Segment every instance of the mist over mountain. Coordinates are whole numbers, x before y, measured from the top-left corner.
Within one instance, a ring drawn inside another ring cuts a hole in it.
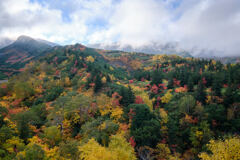
[[[130,44],[110,43],[112,44],[99,44],[101,43],[95,44],[91,44],[89,45],[90,47],[103,49],[110,50],[119,50],[127,52],[138,52],[150,54],[164,54],[171,55],[175,54],[184,57],[192,57],[192,55],[188,52],[187,51],[180,48],[178,44],[178,43],[171,42],[164,44],[154,42],[146,44],[138,46],[134,46]]]
[[[9,45],[15,41],[9,38],[5,37],[4,38],[0,38],[0,49],[5,47]]]
[[[51,46],[52,47],[59,46],[59,44],[51,42],[46,40],[40,39],[36,39],[37,41]]]
[[[212,59],[219,61],[220,61],[225,64],[230,63],[238,63],[240,60],[240,56],[236,55],[225,55],[222,51],[216,50],[202,49],[198,47],[196,47],[189,49],[184,49],[176,42],[169,42],[164,44],[156,42],[154,42],[148,43],[144,45],[136,46],[129,44],[122,44],[117,42],[115,43],[99,43],[87,45],[90,47],[108,50],[116,50],[128,52],[137,52],[151,54],[160,54],[173,55],[177,55],[183,57],[192,57],[209,60]]]

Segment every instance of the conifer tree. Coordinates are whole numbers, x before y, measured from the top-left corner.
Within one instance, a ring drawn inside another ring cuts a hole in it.
[[[156,84],[157,85],[161,83],[162,83],[162,76],[161,71],[156,69],[153,73],[152,78],[152,80],[151,84]]]
[[[193,92],[194,85],[193,82],[193,78],[190,76],[188,79],[188,83],[187,84],[188,90],[189,92]]]
[[[101,90],[102,84],[101,77],[97,74],[95,81],[94,92],[98,92],[99,90],[100,88]]]
[[[219,78],[222,78],[218,75],[217,75],[214,77],[212,89],[214,90],[216,96],[221,96],[221,79]]]
[[[206,102],[206,94],[204,90],[204,86],[201,80],[198,84],[197,89],[195,93],[195,96],[196,100],[197,100],[203,104],[207,103]]]
[[[168,82],[168,87],[167,85],[168,89],[172,89],[174,84],[173,80],[172,76]]]

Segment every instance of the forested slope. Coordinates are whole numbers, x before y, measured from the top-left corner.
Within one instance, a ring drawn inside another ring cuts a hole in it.
[[[154,55],[116,51],[98,50],[78,44],[61,47],[54,47],[43,57],[27,64],[23,72],[12,77],[8,82],[0,85],[0,158],[5,159],[81,159],[87,160],[100,159],[116,160],[153,159],[214,159],[218,156],[222,156],[228,159],[240,159],[240,141],[239,137],[240,123],[240,64],[232,64],[224,65],[213,60],[204,60],[192,58],[184,58],[174,55]]]

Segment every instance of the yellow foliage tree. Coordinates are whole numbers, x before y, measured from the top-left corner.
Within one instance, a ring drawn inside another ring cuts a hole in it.
[[[15,148],[19,151],[25,150],[24,149],[25,145],[23,141],[23,140],[18,137],[12,137],[12,138],[7,140],[6,143],[3,144],[3,148],[5,149],[10,153],[11,153],[15,152],[14,148]]]
[[[86,61],[91,62],[93,63],[95,60],[92,56],[88,56],[86,59]]]
[[[158,143],[155,151],[157,152],[156,158],[159,159],[169,159],[171,155],[171,152],[167,144],[159,143],[159,145]]]
[[[104,94],[100,94],[97,98],[97,104],[100,110],[101,115],[105,115],[109,113],[109,111],[110,113],[112,109],[111,98]]]
[[[168,90],[166,94],[162,97],[161,98],[161,102],[163,103],[167,103],[171,100],[172,96],[172,94],[170,92],[172,91]]]
[[[66,76],[65,81],[65,86],[69,87],[70,85],[71,87],[71,82],[68,76],[67,78]]]
[[[136,96],[140,96],[145,104],[149,106],[150,110],[153,110],[153,101],[155,100],[151,100],[149,97],[148,93],[144,91],[144,88],[140,88],[139,86],[136,86],[132,84],[133,85],[130,85],[135,95]]]
[[[153,61],[161,60],[164,56],[162,55],[154,55],[152,58]]]
[[[134,150],[134,148],[130,145],[131,144],[127,142],[125,138],[119,135],[115,135],[111,137],[108,149],[117,156],[117,160],[136,160],[136,158]]]
[[[105,76],[101,79],[102,83],[106,83],[106,77]]]
[[[123,109],[120,107],[116,107],[112,109],[111,114],[111,119],[112,117],[115,121],[115,122],[119,120],[121,117],[123,113]]]
[[[29,139],[30,143],[28,144],[36,144],[40,146],[44,151],[46,155],[47,159],[52,160],[58,159],[59,160],[63,160],[62,156],[61,158],[58,151],[59,147],[56,146],[52,148],[49,148],[49,147],[46,143],[36,136],[35,136]]]
[[[147,71],[152,70],[152,67],[150,66],[146,67],[144,67],[144,70]]]
[[[101,159],[108,160],[136,160],[136,156],[135,155],[134,150],[131,146],[124,138],[119,135],[115,135],[110,138],[110,142],[108,147],[104,147],[98,144],[94,139],[90,139],[87,143],[82,146],[79,147],[79,150],[81,153],[79,158],[82,160],[97,160]]]
[[[79,159],[84,160],[93,160],[106,159],[111,160],[113,158],[113,154],[111,157],[111,152],[110,152],[104,147],[100,146],[93,138],[89,140],[88,143],[84,144],[83,146],[79,147],[79,151],[81,152]],[[114,158],[116,158],[115,156]]]
[[[118,106],[114,106],[112,103],[112,101],[115,99],[108,97],[108,96],[104,94],[100,94],[97,98],[97,104],[100,110],[101,115],[105,115],[110,113],[111,118],[116,122],[117,121],[120,119],[123,113],[123,112],[122,108]]]
[[[167,112],[162,108],[160,108],[160,112],[161,122],[161,131],[163,134],[167,134],[167,133],[168,127],[167,129],[168,116]]]
[[[142,65],[142,63],[138,60],[134,60],[130,62],[130,66],[135,70],[140,69]]]
[[[205,152],[200,154],[199,157],[203,160],[239,160],[240,158],[240,138],[238,137],[232,137],[234,138],[230,138],[223,141],[221,140],[210,140],[210,143],[207,145],[208,149],[213,153],[211,154],[205,153]]]

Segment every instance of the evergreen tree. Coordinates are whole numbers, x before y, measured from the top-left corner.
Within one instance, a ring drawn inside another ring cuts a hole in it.
[[[154,147],[159,141],[161,137],[160,128],[160,123],[156,118],[154,114],[150,111],[148,106],[144,104],[131,104],[133,105],[129,105],[129,107],[134,113],[132,120],[130,131],[131,136],[133,136],[136,142],[136,145],[139,146],[147,146]]]
[[[161,71],[156,69],[153,73],[152,77],[152,81],[151,84],[156,84],[157,85],[161,83],[162,83],[162,75]]]
[[[221,85],[222,87],[221,81],[221,77],[218,75],[217,74],[214,78],[212,88],[215,93],[216,96],[221,96]]]
[[[129,85],[128,87],[128,95],[129,99],[128,97],[129,102],[134,103],[135,101],[135,96],[133,92],[132,93],[132,89]]]
[[[227,107],[233,104],[234,100],[234,91],[232,87],[230,85],[225,92],[224,97],[224,106]]]
[[[101,77],[97,74],[95,81],[94,92],[98,92],[100,88],[101,89],[102,88],[102,84]]]
[[[17,117],[17,126],[19,134],[19,137],[25,140],[30,137],[30,130],[28,122],[29,122],[30,115],[26,112],[25,113],[19,114]]]
[[[111,79],[109,75],[107,75],[106,78],[107,83],[111,82]]]
[[[207,103],[206,102],[206,94],[204,90],[204,86],[201,80],[198,84],[197,89],[195,93],[195,99],[197,100],[203,104]]]
[[[194,87],[193,78],[190,76],[189,76],[187,85],[188,89],[189,92],[193,92]]]
[[[174,84],[173,80],[172,76],[168,82],[168,87],[167,85],[168,89],[172,89]]]
[[[126,107],[130,104],[134,103],[135,99],[135,96],[133,92],[132,91],[131,87],[125,88],[126,87],[121,87],[120,92],[121,93],[119,93],[122,97],[120,101],[120,105],[121,104]]]
[[[0,129],[5,123],[4,122],[4,118],[7,116],[8,112],[8,111],[4,106],[3,108],[0,104]]]

